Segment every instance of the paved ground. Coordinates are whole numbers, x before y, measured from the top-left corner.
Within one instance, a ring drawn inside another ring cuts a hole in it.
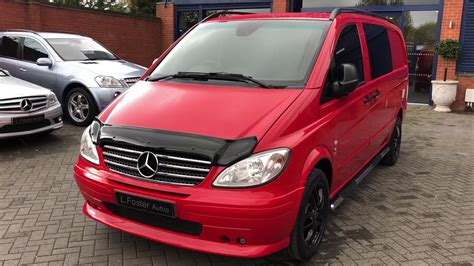
[[[318,255],[307,265],[331,263],[342,264],[447,264],[469,265],[474,263],[474,115],[456,114],[438,114],[427,108],[410,107],[404,129],[404,138],[400,162],[393,168],[378,167],[349,198],[331,215],[327,235]],[[78,140],[83,129],[68,126],[45,139],[18,139],[0,142],[0,265],[21,264],[97,264],[214,265],[282,265],[278,255],[258,260],[241,260],[198,253],[154,243],[113,230],[85,218],[81,211],[82,199],[72,177],[72,168],[78,152]]]

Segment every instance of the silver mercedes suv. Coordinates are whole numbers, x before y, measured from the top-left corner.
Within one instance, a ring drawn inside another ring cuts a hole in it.
[[[75,125],[84,126],[89,124],[95,116],[115,98],[136,82],[147,69],[143,67],[123,60],[91,38],[73,34],[36,32],[25,30],[0,31],[0,67],[9,71],[13,76],[50,89],[55,93],[62,104],[65,113]]]
[[[22,136],[40,133],[46,134],[63,127],[62,114],[62,109],[54,93],[49,90],[22,80],[10,76],[7,71],[0,69],[0,139],[5,138]]]

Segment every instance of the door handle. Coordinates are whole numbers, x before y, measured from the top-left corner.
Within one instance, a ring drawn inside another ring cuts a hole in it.
[[[19,71],[23,72],[27,72],[27,70],[25,68],[21,67],[20,66]]]
[[[365,103],[363,104],[366,104],[370,102],[373,98],[373,95],[366,95],[364,98],[363,102]]]
[[[380,96],[380,91],[378,90],[376,90],[374,94],[371,96],[374,98],[376,98]]]

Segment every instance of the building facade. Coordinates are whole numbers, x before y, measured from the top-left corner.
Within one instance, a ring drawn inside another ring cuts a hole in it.
[[[464,98],[466,88],[474,88],[474,0],[175,0],[157,3],[157,16],[162,20],[162,46],[167,47],[191,27],[207,16],[215,12],[223,10],[241,11],[257,13],[300,12],[329,12],[338,7],[348,7],[364,9],[376,13],[385,17],[401,28],[406,41],[410,80],[409,99],[410,103],[431,104],[431,80],[442,79],[445,64],[444,60],[439,60],[434,51],[435,42],[446,39],[453,39],[461,41],[462,55],[457,62],[448,62],[448,79],[459,79],[458,93],[453,108],[457,110],[464,110],[465,105]]]

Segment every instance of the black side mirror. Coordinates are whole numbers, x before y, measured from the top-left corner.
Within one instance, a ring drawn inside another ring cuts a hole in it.
[[[358,86],[359,82],[358,76],[357,69],[354,64],[347,63],[345,64],[341,64],[340,69],[337,70],[337,79],[333,85],[333,92],[335,97],[339,98],[347,95],[351,92]]]

